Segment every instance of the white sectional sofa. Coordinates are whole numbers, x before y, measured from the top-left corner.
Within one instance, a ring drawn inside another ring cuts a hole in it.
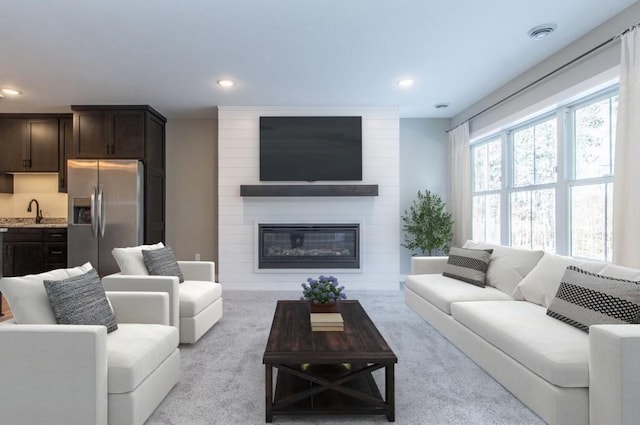
[[[468,241],[464,248],[479,249],[493,249],[486,276],[487,286],[483,288],[441,275],[447,266],[447,257],[413,257],[412,274],[406,278],[405,301],[411,308],[549,424],[570,425],[628,425],[640,423],[640,325],[630,324],[591,325],[588,333],[546,314],[548,306],[554,298],[566,268],[571,264],[590,272],[622,279],[640,281],[640,271],[598,262],[589,262],[553,254],[478,243]]]

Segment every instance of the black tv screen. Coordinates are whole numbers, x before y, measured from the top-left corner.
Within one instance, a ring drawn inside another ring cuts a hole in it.
[[[260,181],[285,181],[362,180],[362,117],[342,116],[340,117],[260,117]]]

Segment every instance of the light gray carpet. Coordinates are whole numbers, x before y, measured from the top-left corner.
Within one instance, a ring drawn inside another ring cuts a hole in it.
[[[403,291],[358,291],[346,292],[350,299],[358,299],[398,357],[396,368],[396,424],[406,425],[449,424],[543,424],[543,421],[405,305]],[[300,293],[294,292],[224,291],[224,318],[195,344],[181,346],[182,370],[180,381],[146,423],[146,425],[205,425],[264,424],[264,369],[262,358],[277,299],[299,299]],[[274,423],[303,424],[377,424],[388,423],[383,416],[329,417],[292,417],[274,416]],[[383,380],[383,371],[373,373],[381,387]]]

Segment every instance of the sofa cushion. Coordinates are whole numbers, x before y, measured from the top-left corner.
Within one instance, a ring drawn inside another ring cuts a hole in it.
[[[149,275],[148,271],[144,263],[142,251],[144,249],[150,250],[157,249],[164,247],[164,243],[160,242],[152,245],[141,245],[133,247],[115,248],[112,250],[112,254],[118,265],[122,274],[129,275]]]
[[[513,296],[515,289],[520,282],[536,265],[543,255],[543,251],[516,248],[498,245],[494,245],[472,241],[467,241],[463,248],[478,249],[493,249],[490,262],[487,271],[487,275],[486,284],[497,288],[508,295]]]
[[[553,384],[562,387],[587,387],[589,383],[589,357],[588,334],[576,328],[547,316],[545,307],[524,301],[497,302],[491,301],[463,302],[453,303],[451,307],[452,316],[462,324],[531,371]]]
[[[588,333],[590,325],[599,324],[640,324],[640,289],[639,282],[619,279],[587,272],[571,265],[566,270],[555,298],[551,302],[547,311],[547,315],[567,323]]]
[[[545,252],[537,265],[518,285],[514,293],[514,298],[524,300],[548,307],[558,291],[558,287],[567,267],[573,265],[594,273],[598,273],[605,268],[606,263],[576,259],[571,257],[563,256],[551,253]]]
[[[215,282],[186,280],[180,285],[179,294],[179,309],[181,317],[193,317],[210,305],[221,296],[222,290],[221,285]]]
[[[465,301],[490,300],[493,301],[512,301],[513,299],[498,289],[490,287],[483,288],[469,284],[437,274],[429,275],[415,275],[407,276],[405,283],[406,287],[425,299],[442,311],[451,315],[451,306],[452,302]]]
[[[478,250],[452,247],[450,250],[447,263],[443,276],[449,277],[455,279],[481,287],[485,286],[486,273],[492,251],[494,250]]]
[[[44,280],[44,286],[51,306],[56,318],[57,323],[62,324],[87,325],[101,325],[106,327],[108,333],[115,331],[117,327],[116,318],[107,298],[99,276],[95,270],[91,269],[88,273],[61,280]]]
[[[178,348],[179,338],[178,331],[176,327],[153,324],[134,324],[122,323],[117,330],[107,335],[108,381],[108,393],[117,394],[127,393],[133,390],[145,379],[166,359]]]
[[[50,305],[44,286],[44,280],[60,280],[86,273],[93,268],[91,264],[87,262],[81,266],[65,269],[58,269],[39,274],[16,277],[7,277],[0,279],[0,290],[6,298],[17,324],[57,324],[55,315]]]

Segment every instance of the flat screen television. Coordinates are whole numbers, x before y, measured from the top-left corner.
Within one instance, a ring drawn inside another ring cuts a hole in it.
[[[269,117],[260,117],[260,181],[335,181],[362,180],[362,118],[353,116],[327,117],[294,116],[284,117]]]

